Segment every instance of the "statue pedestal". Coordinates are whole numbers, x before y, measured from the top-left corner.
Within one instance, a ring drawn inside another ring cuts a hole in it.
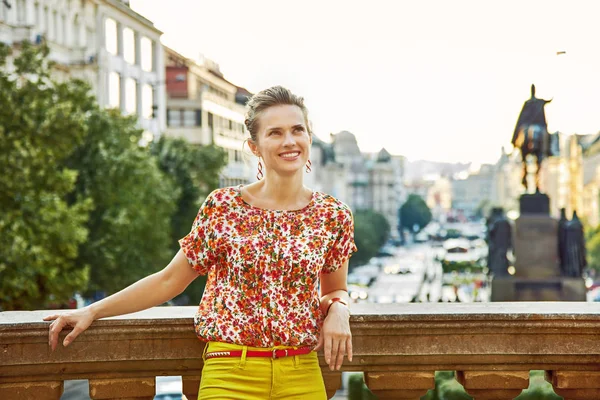
[[[495,276],[492,280],[492,288],[491,301],[497,302],[502,301],[586,301],[586,294],[587,290],[583,278],[577,277],[562,277],[558,252],[558,221],[549,215],[549,199],[547,195],[539,193],[522,195],[520,201],[521,213],[515,222],[513,241],[515,260],[515,276]]]
[[[536,214],[526,214],[519,217],[515,222],[514,243],[515,266],[516,271],[514,276],[528,278],[543,278],[560,276],[559,260],[558,255],[558,221],[548,215]]]
[[[554,277],[541,278],[501,277],[493,277],[492,283],[491,302],[516,301],[586,301],[586,289],[584,280],[580,278]]]

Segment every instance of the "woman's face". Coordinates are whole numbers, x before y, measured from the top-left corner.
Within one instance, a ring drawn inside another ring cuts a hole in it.
[[[303,112],[297,105],[277,105],[264,110],[259,116],[257,138],[257,143],[250,142],[250,146],[255,155],[260,156],[264,161],[265,168],[281,175],[290,175],[296,173],[304,167],[309,157],[312,140],[307,128]]]

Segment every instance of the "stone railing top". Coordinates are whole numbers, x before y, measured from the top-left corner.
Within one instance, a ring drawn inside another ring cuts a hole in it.
[[[354,361],[344,363],[344,369],[361,371],[510,370],[528,371],[533,369],[560,370],[600,370],[600,304],[568,302],[561,303],[539,302],[487,303],[463,304],[432,303],[414,304],[353,304],[351,324],[353,336]],[[96,321],[67,348],[60,346],[52,353],[48,346],[48,324],[41,319],[55,311],[43,310],[0,313],[0,383],[27,380],[74,379],[87,378],[91,375],[103,378],[164,375],[198,375],[202,367],[203,342],[196,338],[192,325],[196,306],[184,307],[157,307],[142,312]]]
[[[355,304],[351,305],[352,321],[360,322],[393,321],[448,321],[481,320],[508,321],[565,320],[587,320],[600,321],[600,303],[584,302],[506,302],[504,303],[433,303]],[[131,325],[134,319],[136,325],[152,324],[159,320],[163,324],[175,324],[188,323],[195,313],[197,306],[185,307],[157,307],[136,313],[94,321],[96,325],[101,326],[107,324],[113,326]],[[20,327],[28,330],[33,325],[48,324],[41,319],[48,314],[68,312],[70,310],[38,310],[34,311],[12,311],[0,312],[0,333],[3,329]]]

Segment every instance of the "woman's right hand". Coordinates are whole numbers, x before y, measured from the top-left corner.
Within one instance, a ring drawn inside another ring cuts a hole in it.
[[[54,352],[58,342],[60,332],[66,327],[72,327],[73,329],[66,337],[63,342],[63,344],[66,348],[75,338],[89,327],[94,320],[93,314],[89,308],[85,307],[80,309],[62,314],[58,314],[46,316],[43,320],[46,321],[53,321],[49,327],[49,345]]]

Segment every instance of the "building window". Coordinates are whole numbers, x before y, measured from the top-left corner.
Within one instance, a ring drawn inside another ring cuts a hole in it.
[[[26,21],[26,5],[25,0],[17,0],[16,3],[16,8],[17,22],[21,23],[25,23]],[[2,7],[4,7],[4,4],[2,4]]]
[[[52,13],[51,26],[50,24],[51,30],[51,39],[55,41],[58,41],[58,15],[56,11],[53,11]]]
[[[168,126],[175,127],[180,127],[182,124],[182,110],[176,109],[168,109],[167,114],[167,122]]]
[[[233,121],[231,120],[229,120],[229,130],[233,130]]]
[[[108,103],[110,107],[115,108],[120,108],[120,97],[121,97],[120,93],[121,78],[118,72],[113,72],[109,74],[109,91],[108,95],[109,101]]]
[[[132,65],[136,63],[135,54],[135,36],[134,31],[130,28],[123,28],[123,47],[124,57],[125,61]]]
[[[201,109],[197,109],[195,110],[196,116],[196,126],[201,126],[202,124],[202,111]]]
[[[50,33],[50,15],[48,7],[44,7],[43,14],[43,19],[44,29],[47,36],[49,37]]]
[[[26,7],[25,0],[18,0],[16,4],[17,17],[17,21],[20,23],[25,23],[26,21]],[[2,4],[2,7],[4,7],[4,4]]]
[[[42,20],[41,22],[39,13],[40,9],[39,4],[37,1],[34,5],[34,21],[35,25],[40,26],[41,29]]]
[[[195,126],[196,122],[196,119],[195,110],[185,110],[183,114],[183,125],[186,127],[191,127]]]
[[[152,71],[153,69],[154,46],[152,40],[146,37],[142,37],[140,42],[141,50],[140,48],[141,56],[141,66],[142,70],[147,71]]]
[[[138,85],[136,80],[132,78],[127,78],[125,84],[125,111],[129,114],[133,114],[137,113],[137,85]]]
[[[152,86],[148,84],[144,84],[142,88],[142,117],[148,119],[153,118],[153,112],[154,94],[154,90]]]
[[[61,27],[59,28],[61,31],[61,43],[67,45],[71,45],[71,39],[67,37],[67,26],[66,19],[65,15],[61,15]]]
[[[105,21],[105,46],[107,51],[112,54],[117,55],[118,51],[118,44],[117,25],[116,21],[112,19],[108,18]]]
[[[208,115],[208,124],[209,128],[213,129],[214,127],[213,114],[209,112]]]

